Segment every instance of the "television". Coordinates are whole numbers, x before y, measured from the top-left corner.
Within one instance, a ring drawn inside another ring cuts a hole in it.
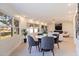
[[[60,24],[55,24],[55,30],[62,30],[62,23],[58,23]]]

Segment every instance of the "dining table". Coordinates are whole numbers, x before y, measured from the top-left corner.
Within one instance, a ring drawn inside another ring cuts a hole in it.
[[[51,35],[37,35],[36,38],[38,39],[39,43],[41,43],[41,39],[46,36],[51,37],[55,38],[53,39],[57,38],[57,36]]]
[[[36,38],[40,38],[40,39],[46,36],[42,35],[37,35]],[[57,38],[58,37],[53,35],[49,36],[48,34],[48,38],[49,37]]]

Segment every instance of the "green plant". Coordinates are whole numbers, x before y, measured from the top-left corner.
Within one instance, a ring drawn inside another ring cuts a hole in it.
[[[23,29],[22,32],[25,37],[24,39],[24,43],[28,42],[27,41],[26,37],[27,33],[26,29]]]
[[[43,34],[47,34],[47,31],[44,31]]]
[[[24,36],[28,35],[27,34],[27,33],[26,29],[23,29],[22,31]]]

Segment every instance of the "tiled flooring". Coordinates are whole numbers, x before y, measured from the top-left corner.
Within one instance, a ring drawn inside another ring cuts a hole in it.
[[[58,46],[56,44],[54,50],[55,52],[55,56],[76,56],[76,50],[74,42],[72,38],[64,38],[63,42],[60,43],[60,48],[56,47]],[[42,52],[39,52],[37,48],[36,50],[36,47],[33,47],[32,49],[32,53],[30,55],[28,49],[27,44],[23,44],[25,43],[21,44],[11,55],[12,56],[42,56]],[[45,56],[52,56],[52,52],[51,51],[49,52],[45,52]]]

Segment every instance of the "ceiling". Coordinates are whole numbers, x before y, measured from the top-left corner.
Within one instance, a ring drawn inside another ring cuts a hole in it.
[[[31,19],[40,20],[46,20],[44,21],[48,20],[46,21],[50,20],[54,20],[58,21],[63,20],[68,20],[66,21],[72,20],[75,14],[77,8],[77,4],[71,4],[67,3],[69,4],[65,3],[11,3],[10,5],[21,15],[22,15]]]

